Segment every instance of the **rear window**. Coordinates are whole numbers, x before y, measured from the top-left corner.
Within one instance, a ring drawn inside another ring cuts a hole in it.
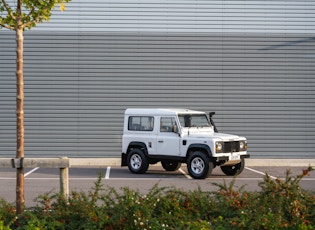
[[[154,117],[148,116],[131,116],[129,117],[128,126],[128,130],[135,131],[153,131],[154,123]]]

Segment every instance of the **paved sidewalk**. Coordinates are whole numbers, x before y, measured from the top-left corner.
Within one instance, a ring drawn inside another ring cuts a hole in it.
[[[257,159],[253,158],[255,159],[245,159],[246,165],[247,166],[279,166],[300,167],[306,167],[310,166],[315,167],[315,159]]]
[[[250,159],[245,159],[245,165],[249,167],[257,166],[274,167],[278,166],[278,167],[282,166],[295,167],[306,167],[310,166],[315,167],[315,159],[262,159],[248,158]],[[70,167],[95,167],[100,166],[98,167],[111,166],[120,166],[121,163],[120,158],[70,158]]]
[[[273,159],[245,158],[245,166],[250,167],[257,167],[261,166],[266,167],[306,167],[310,166],[315,167],[315,159]],[[117,166],[121,166],[121,159],[117,157],[118,158],[69,158],[69,163],[70,167],[78,167],[76,168],[83,167],[100,167]],[[50,162],[46,159],[52,159],[59,162],[58,160],[59,158],[27,158],[36,165],[36,161],[40,159],[45,168],[56,168],[55,166],[51,167],[45,166],[45,162],[48,166]],[[0,168],[12,168],[12,158],[0,158]],[[33,166],[36,167],[43,167],[41,166]],[[43,163],[42,161],[47,160]]]

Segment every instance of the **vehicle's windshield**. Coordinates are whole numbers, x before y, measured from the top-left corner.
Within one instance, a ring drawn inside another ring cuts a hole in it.
[[[178,116],[182,127],[209,127],[212,125],[210,125],[206,115],[204,114],[179,114]]]

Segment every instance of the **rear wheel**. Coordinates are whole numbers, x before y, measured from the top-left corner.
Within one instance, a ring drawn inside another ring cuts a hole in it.
[[[222,166],[221,165],[221,169],[223,172],[224,173],[229,176],[239,175],[244,169],[245,166],[245,162],[243,158],[242,158],[240,163],[234,165]]]
[[[127,162],[129,170],[134,173],[138,174],[142,174],[146,172],[149,166],[149,163],[144,153],[139,149],[134,149],[129,152]]]
[[[188,171],[191,176],[196,179],[203,179],[207,177],[212,171],[214,167],[214,165],[212,161],[210,161],[209,157],[204,153],[199,151],[195,151],[197,152],[194,152],[188,157],[187,164]]]
[[[164,161],[161,161],[162,167],[167,171],[174,171],[178,170],[181,166],[181,163],[179,162],[166,160],[162,160]]]

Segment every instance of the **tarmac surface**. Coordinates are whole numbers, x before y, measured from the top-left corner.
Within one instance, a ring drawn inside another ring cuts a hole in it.
[[[242,173],[236,177],[227,176],[223,174],[219,166],[215,168],[210,176],[203,180],[196,180],[191,178],[188,174],[186,164],[182,164],[181,168],[174,172],[167,172],[162,168],[160,164],[151,165],[145,174],[134,174],[129,171],[127,167],[120,167],[120,158],[104,158],[98,159],[80,158],[71,158],[69,172],[69,191],[89,192],[98,178],[101,176],[104,189],[112,187],[118,190],[125,187],[139,191],[144,194],[148,192],[155,185],[163,187],[175,187],[186,191],[198,189],[205,191],[215,191],[219,188],[214,184],[230,183],[234,181],[236,190],[244,186],[244,190],[249,191],[260,191],[259,183],[262,182],[266,173],[273,179],[279,178],[284,179],[288,169],[292,176],[300,175],[309,165],[315,168],[315,159],[246,159],[245,162],[246,167]],[[36,167],[34,168],[25,168],[25,203],[27,207],[33,206],[37,203],[34,201],[38,196],[49,192],[53,194],[59,192],[60,186],[60,170],[57,168],[44,168]],[[11,203],[15,202],[16,180],[16,170],[13,168],[0,168],[0,197]],[[315,171],[313,171],[301,180],[300,185],[303,189],[310,191],[315,192]]]

